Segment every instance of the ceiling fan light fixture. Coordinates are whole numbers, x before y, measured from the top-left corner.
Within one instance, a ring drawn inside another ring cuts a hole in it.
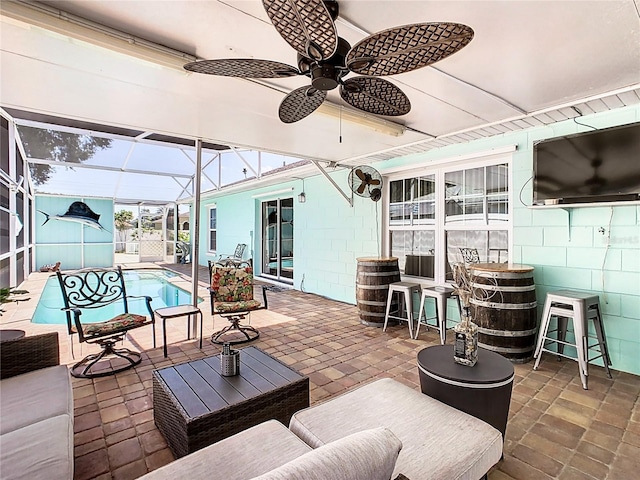
[[[308,41],[306,47],[306,56],[311,59],[316,61],[320,61],[324,60],[323,55],[323,54],[320,49],[314,42],[310,41]]]
[[[358,73],[363,70],[369,67],[375,60],[374,58],[370,57],[363,57],[357,58],[352,60],[348,62],[347,67],[351,70]]]

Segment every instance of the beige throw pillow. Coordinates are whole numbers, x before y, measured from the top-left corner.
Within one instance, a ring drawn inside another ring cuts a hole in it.
[[[356,433],[322,446],[256,478],[252,480],[390,480],[402,445],[401,441],[389,430],[381,427]]]

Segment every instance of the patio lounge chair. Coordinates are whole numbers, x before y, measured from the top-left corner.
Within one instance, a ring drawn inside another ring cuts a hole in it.
[[[211,340],[213,344],[222,344],[227,343],[234,344],[245,343],[257,339],[260,331],[249,325],[239,323],[248,317],[252,311],[268,308],[266,292],[266,286],[262,286],[263,294],[263,304],[253,298],[253,269],[247,261],[233,265],[223,264],[217,264],[209,262],[211,285],[209,289],[211,298],[211,310],[212,316],[218,315],[228,320],[231,324],[213,334]],[[244,335],[239,338],[233,335],[236,331]]]
[[[119,266],[115,269],[86,269],[68,273],[56,272],[63,295],[69,335],[78,334],[80,343],[97,344],[101,347],[100,353],[88,355],[70,369],[73,377],[89,378],[112,375],[130,368],[140,363],[142,355],[127,348],[115,348],[116,342],[121,341],[129,330],[151,324],[153,328],[153,346],[156,347],[155,332],[155,320],[149,296],[137,297],[127,295],[122,271]],[[81,323],[82,311],[103,309],[110,305],[121,305],[121,313],[111,318],[112,313],[105,313],[107,320],[94,323]],[[149,316],[130,313],[128,303],[129,298],[144,298]],[[127,360],[123,366],[112,366],[108,369],[92,368],[110,354]]]

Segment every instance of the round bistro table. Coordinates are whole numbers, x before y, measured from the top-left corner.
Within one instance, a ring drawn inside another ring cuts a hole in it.
[[[501,432],[504,440],[514,377],[514,368],[510,361],[498,354],[481,348],[478,349],[478,361],[473,367],[461,365],[454,362],[453,345],[439,345],[425,348],[418,353],[417,358],[422,393],[482,420],[488,423]]]

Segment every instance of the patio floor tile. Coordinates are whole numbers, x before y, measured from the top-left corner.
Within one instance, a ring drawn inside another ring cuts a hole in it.
[[[539,370],[534,372],[531,363],[515,365],[515,380],[504,447],[504,459],[489,473],[489,480],[592,479],[612,480],[636,478],[640,467],[640,377],[613,371],[613,379],[608,379],[600,367],[590,366],[589,391],[582,390],[576,361],[557,362],[553,357],[543,357]],[[250,323],[261,331],[260,339],[251,343],[310,377],[310,402],[314,404],[381,377],[391,377],[415,389],[420,389],[415,355],[423,348],[440,343],[433,331],[422,331],[418,340],[409,339],[406,325],[390,326],[385,334],[378,328],[361,325],[355,306],[296,291],[268,292],[270,309],[254,313]],[[111,376],[91,380],[73,379],[75,419],[75,480],[133,479],[173,461],[173,456],[153,421],[152,376],[153,369],[219,354],[220,346],[208,342],[213,330],[206,289],[203,283],[200,294],[206,301],[201,307],[205,320],[203,349],[199,350],[196,339],[186,340],[186,323],[178,319],[168,322],[169,357],[165,359],[162,352],[161,325],[157,325],[158,348],[152,349],[151,331],[144,328],[133,331],[124,345],[134,349],[146,348],[142,362],[133,369]],[[46,326],[60,333],[62,362],[73,364],[64,326]],[[23,328],[30,335],[48,330],[23,320],[10,328]],[[185,274],[189,275],[191,266],[170,265]],[[92,351],[83,345],[81,357]],[[216,329],[226,323],[216,319]],[[75,344],[76,362],[80,351]]]

